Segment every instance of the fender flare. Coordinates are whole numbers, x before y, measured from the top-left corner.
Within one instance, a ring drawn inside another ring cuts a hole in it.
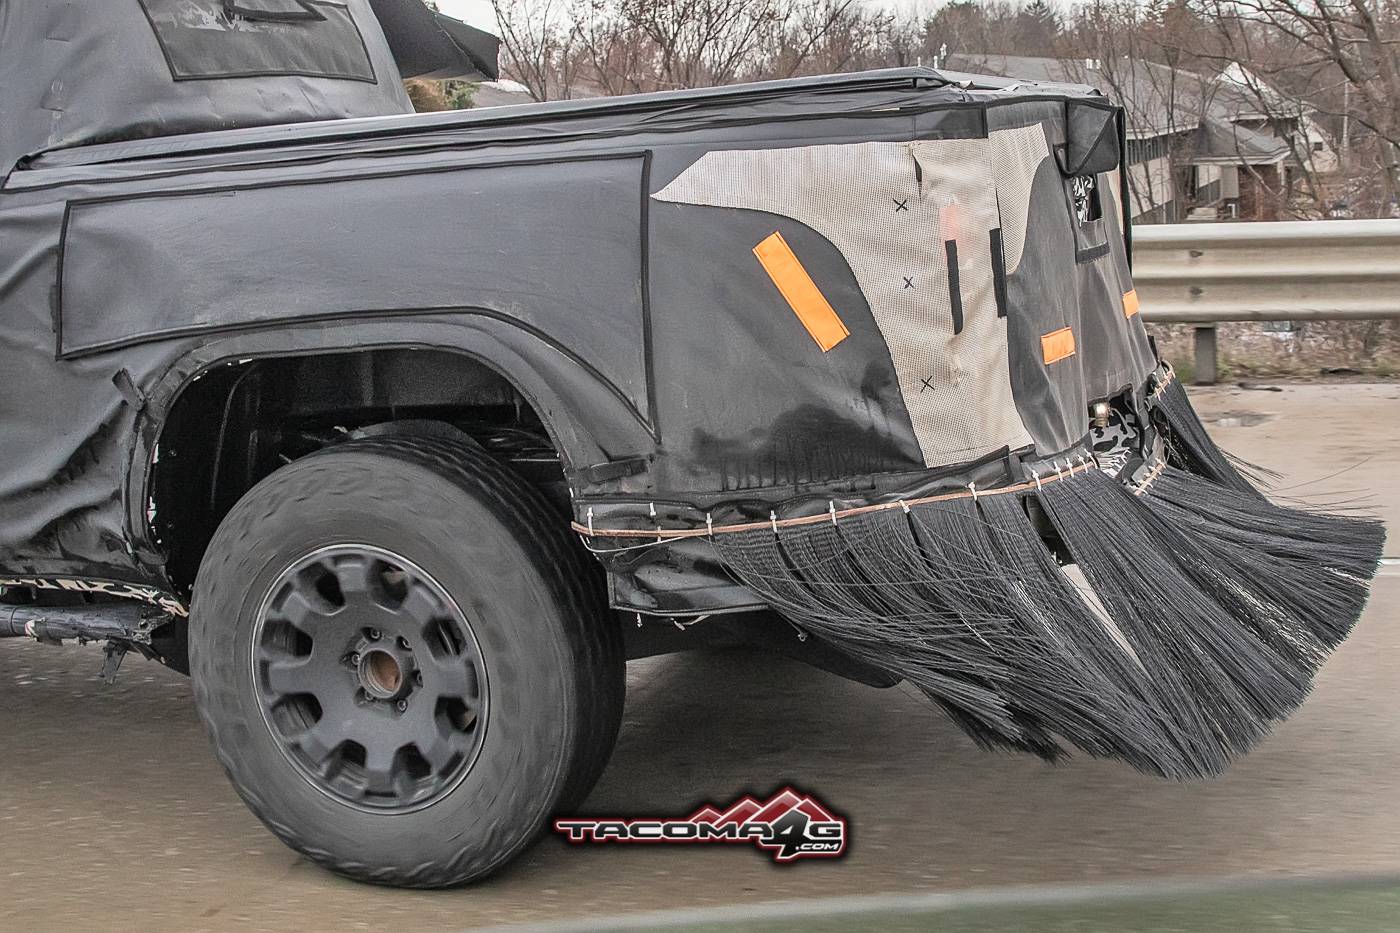
[[[649,455],[657,445],[656,427],[642,408],[583,359],[541,333],[507,318],[462,311],[415,318],[407,323],[400,314],[340,321],[280,322],[274,327],[243,331],[196,344],[183,343],[147,391],[135,420],[134,437],[123,486],[128,541],[141,562],[159,567],[164,560],[152,537],[146,511],[155,455],[169,416],[187,387],[216,366],[244,361],[397,348],[432,350],[458,354],[481,364],[511,384],[539,415],[570,479],[580,470],[615,460]]]

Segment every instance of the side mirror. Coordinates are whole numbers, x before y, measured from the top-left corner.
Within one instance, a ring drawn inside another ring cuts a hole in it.
[[[1067,142],[1059,154],[1061,172],[1068,177],[1097,174],[1117,170],[1122,156],[1117,125],[1118,109],[1106,102],[1070,101],[1066,103],[1065,125]]]
[[[422,0],[370,0],[371,7],[384,33],[403,78],[460,78],[494,80],[499,77],[498,60],[500,37],[430,9]]]

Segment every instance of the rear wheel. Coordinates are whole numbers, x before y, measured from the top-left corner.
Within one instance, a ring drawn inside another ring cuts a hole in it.
[[[191,657],[196,699],[221,761],[242,798],[283,841],[334,871],[362,880],[410,886],[444,886],[478,879],[503,865],[530,843],[555,808],[580,803],[606,762],[621,716],[623,665],[620,631],[607,614],[595,573],[538,493],[474,446],[438,437],[378,437],[351,442],[299,460],[252,489],[227,516],[206,553],[191,606]]]

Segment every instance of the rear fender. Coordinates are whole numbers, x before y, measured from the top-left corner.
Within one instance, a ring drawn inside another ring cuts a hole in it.
[[[366,320],[329,325],[322,323],[247,332],[210,341],[184,353],[148,389],[136,425],[126,487],[126,507],[129,539],[144,562],[159,564],[161,559],[152,540],[146,512],[155,457],[169,416],[185,388],[216,367],[261,358],[281,358],[393,348],[413,348],[461,353],[505,378],[538,413],[560,458],[571,485],[600,464],[649,457],[656,444],[652,426],[619,389],[563,346],[514,322],[468,311],[411,320]]]

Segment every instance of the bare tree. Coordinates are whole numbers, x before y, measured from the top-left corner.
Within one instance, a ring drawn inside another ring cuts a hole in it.
[[[638,31],[649,39],[653,49],[656,77],[662,87],[688,88],[726,84],[749,77],[753,64],[769,41],[769,34],[780,27],[782,16],[780,0],[617,0],[617,15],[628,29]]]
[[[764,54],[763,70],[773,77],[807,74],[834,73],[883,65],[887,62],[885,45],[895,22],[894,14],[883,11],[868,11],[854,0],[797,0],[785,6],[778,30],[771,35],[775,42]]]
[[[573,8],[574,30],[581,55],[586,64],[588,80],[603,94],[614,95],[652,91],[662,86],[656,69],[655,50],[649,37],[631,27],[611,0],[579,0]]]
[[[936,9],[922,24],[923,63],[944,67],[947,55],[979,56],[996,53],[1017,54],[1022,51],[1015,46],[1017,8],[1004,0],[951,0]]]
[[[1400,1],[1388,0],[1190,0],[1217,24],[1226,56],[1245,63],[1268,83],[1280,86],[1305,99],[1323,115],[1332,117],[1343,154],[1356,145],[1356,155],[1368,163],[1346,166],[1354,174],[1362,175],[1374,193],[1369,199],[1379,213],[1400,199],[1400,31]]]
[[[570,97],[577,69],[577,51],[574,47],[576,33],[572,26],[564,0],[491,0],[498,21],[502,52],[504,74],[522,84],[536,101]]]
[[[572,13],[577,48],[587,67],[585,81],[610,94],[706,86],[808,73],[842,71],[886,63],[884,41],[894,17],[867,9],[856,0],[576,0]]]
[[[1191,16],[1182,15],[1181,5],[1172,2],[1142,5],[1132,0],[1100,0],[1076,9],[1057,46],[1063,69],[1068,79],[1100,88],[1124,109],[1131,146],[1141,147],[1128,176],[1139,206],[1167,204],[1188,197],[1189,167],[1199,151],[1198,130],[1211,107],[1216,82],[1188,68],[1196,63],[1180,51],[1192,47],[1201,25]]]

